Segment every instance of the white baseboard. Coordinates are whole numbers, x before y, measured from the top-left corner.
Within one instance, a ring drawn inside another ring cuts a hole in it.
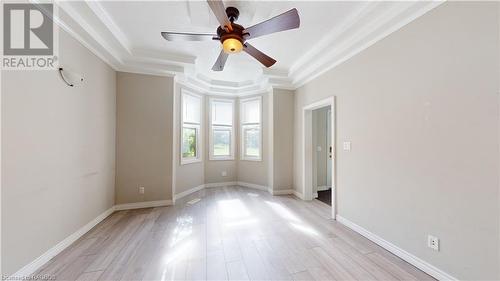
[[[48,250],[40,256],[19,270],[8,278],[7,280],[25,280],[23,279],[18,279],[29,276],[32,274],[51,259],[61,252],[81,237],[99,223],[114,212],[114,207],[112,207],[107,210],[88,223],[72,234]]]
[[[323,191],[328,190],[332,187],[330,186],[318,186],[317,189],[317,191]]]
[[[205,185],[203,183],[202,185],[195,187],[180,193],[173,196],[173,201],[175,204],[175,201],[191,194],[200,190],[204,189],[205,187]]]
[[[29,276],[50,260],[69,246],[89,231],[95,226],[115,211],[133,209],[153,207],[166,206],[172,205],[172,200],[160,200],[158,201],[150,201],[115,205],[107,210],[66,238],[48,250],[40,256],[6,279],[9,280],[21,280],[18,278]]]
[[[338,222],[358,233],[392,253],[435,278],[439,280],[458,280],[458,279],[443,271],[423,260],[410,253],[387,241],[375,234],[341,216],[337,215],[336,218]]]
[[[256,189],[264,191],[268,191],[268,190],[267,186],[264,186],[256,184],[244,182],[239,181],[238,180],[237,185],[250,188]]]
[[[293,196],[294,195],[300,199],[304,200],[304,197],[302,193],[298,193],[300,192],[294,190],[293,192]]]
[[[281,190],[269,190],[269,192],[273,195],[290,195],[294,193],[294,190],[292,189],[285,189]]]
[[[234,181],[232,182],[226,182],[212,183],[204,184],[204,187],[207,188],[223,187],[232,186],[238,185],[238,182]]]
[[[168,206],[172,205],[172,200],[160,200],[156,201],[148,201],[131,203],[127,203],[123,204],[115,205],[114,210],[127,210],[131,209],[148,208],[153,207]]]
[[[225,182],[213,183],[209,183],[192,188],[176,195],[174,195],[174,202],[179,199],[189,195],[205,188],[225,187],[234,186],[239,186],[256,189],[264,191],[268,191],[271,195],[287,195],[295,193],[293,189],[279,190],[274,190],[274,191],[270,189],[266,186],[250,183],[239,181],[235,181],[231,182]]]

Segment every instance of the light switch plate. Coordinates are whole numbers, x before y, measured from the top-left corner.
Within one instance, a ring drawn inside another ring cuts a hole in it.
[[[222,177],[226,177],[227,176],[227,172],[226,171],[222,171],[221,174]]]
[[[428,235],[428,239],[427,244],[428,244],[427,246],[432,249],[436,251],[439,251],[439,238],[436,237],[431,235]]]
[[[346,141],[344,142],[343,143],[343,150],[346,151],[351,151],[351,143],[350,141]]]

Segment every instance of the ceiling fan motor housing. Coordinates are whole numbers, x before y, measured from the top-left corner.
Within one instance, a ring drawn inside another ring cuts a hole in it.
[[[237,40],[243,45],[245,41],[244,36],[244,27],[240,25],[233,23],[231,23],[233,31],[227,31],[224,29],[220,27],[218,27],[217,32],[218,37],[220,38],[220,42],[224,45],[224,41],[228,40],[229,39],[235,39]],[[242,49],[238,50],[236,48],[232,48],[228,50],[226,50],[230,53],[235,53],[241,50]]]

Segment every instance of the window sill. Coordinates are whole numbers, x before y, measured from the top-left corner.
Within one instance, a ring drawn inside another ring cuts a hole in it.
[[[195,159],[181,159],[181,166],[184,165],[198,163],[202,162],[202,159],[197,158]]]
[[[212,161],[235,161],[235,158],[233,157],[210,157],[209,160]]]
[[[262,162],[262,159],[260,158],[241,158],[240,161],[245,161],[258,162]]]

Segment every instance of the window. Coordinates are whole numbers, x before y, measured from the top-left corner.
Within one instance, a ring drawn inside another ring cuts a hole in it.
[[[181,145],[181,164],[186,164],[201,161],[201,154],[200,147],[201,139],[200,135],[201,129],[201,97],[196,95],[185,92],[183,92],[181,96],[182,109],[181,116],[182,120]]]
[[[218,99],[212,98],[210,101],[210,145],[209,143],[210,151],[209,155],[211,160],[234,160],[234,135],[233,131],[234,113],[234,101],[226,99]]]
[[[257,97],[240,100],[240,104],[241,142],[241,159],[246,160],[261,161],[262,157],[262,152],[261,147],[262,145],[261,123],[262,101],[261,97]]]

